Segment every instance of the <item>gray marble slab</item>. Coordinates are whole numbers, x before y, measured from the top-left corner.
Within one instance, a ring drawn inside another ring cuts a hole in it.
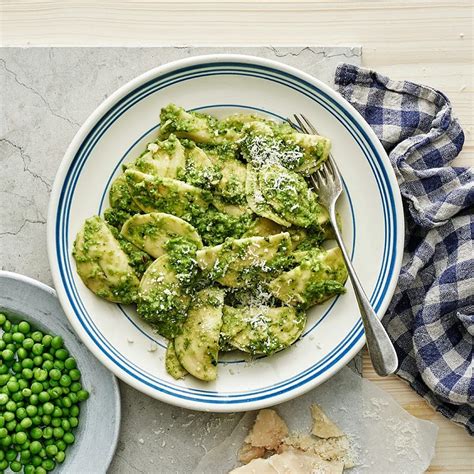
[[[55,174],[64,152],[81,124],[99,103],[124,83],[147,70],[173,60],[201,54],[224,52],[250,54],[280,61],[298,67],[332,86],[335,67],[342,61],[359,65],[361,61],[361,49],[357,47],[250,47],[243,48],[168,47],[160,48],[0,48],[0,265],[2,269],[21,273],[51,285],[52,281],[47,257],[46,242],[46,221],[48,200]],[[217,415],[191,412],[163,404],[144,395],[121,383],[123,417],[120,441],[110,473],[156,472],[163,473],[177,472],[173,461],[184,456],[192,462],[233,430],[241,415]],[[174,443],[162,445],[163,432],[173,432]],[[203,433],[216,435],[207,436],[203,446]]]

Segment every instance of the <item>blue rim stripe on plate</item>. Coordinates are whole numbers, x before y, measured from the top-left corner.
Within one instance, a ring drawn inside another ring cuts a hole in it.
[[[136,94],[137,92],[138,91],[143,89],[143,85],[141,88],[137,89],[136,89],[129,94],[131,97],[131,94]],[[199,66],[194,66],[193,69],[201,69],[204,67],[201,65],[197,65]],[[390,231],[388,234],[389,239],[387,239],[387,241],[394,235],[396,235],[396,231],[393,235]],[[311,84],[310,83],[311,89],[316,90],[321,93],[323,91],[320,91]],[[249,66],[245,65],[245,67],[252,69],[252,68],[255,69],[254,66],[256,65],[251,65]],[[154,79],[155,80],[149,81],[156,84],[157,83],[158,83],[157,78]],[[64,198],[64,189],[63,189],[61,194],[61,198],[63,198]],[[179,71],[174,71],[173,74],[176,78],[176,73],[179,73]],[[233,74],[237,74],[240,72],[232,71],[230,72]],[[217,74],[222,73],[221,71],[218,71],[214,73]],[[395,257],[396,256],[392,255],[392,263],[393,261]],[[393,207],[393,195],[391,196],[392,198],[392,209]],[[300,82],[306,82],[299,79],[296,79]],[[386,284],[384,290],[380,290],[384,293],[386,292],[384,291],[387,285]],[[247,394],[243,394],[240,396],[245,396],[249,395],[248,393]],[[192,77],[187,77],[182,80],[189,79]],[[337,103],[336,105],[340,110],[341,108]],[[277,71],[280,76],[282,75],[280,71]],[[345,354],[341,352],[340,357],[341,357]],[[326,366],[323,370],[327,370],[328,367]],[[385,176],[385,183],[387,180],[387,176]],[[63,249],[66,248],[67,250],[67,244],[66,242],[66,247],[63,247]],[[275,396],[275,392],[274,394],[273,392],[271,396]],[[216,65],[211,65],[215,67],[213,68],[216,69]],[[162,80],[163,79],[163,75],[162,77],[158,78]],[[79,153],[78,153],[75,158],[75,159],[78,157]],[[273,386],[269,388],[271,389],[275,387],[276,386]],[[391,194],[391,189],[389,189],[389,193]],[[360,334],[362,333],[359,333],[358,338],[360,338]],[[387,246],[389,246],[389,242],[387,242]],[[70,174],[70,169],[68,174],[69,176]],[[336,362],[334,362],[330,365],[332,365]],[[222,65],[220,64],[219,64],[218,67]],[[63,200],[62,199],[59,201],[61,202]],[[262,77],[265,79],[268,79],[264,77]],[[61,257],[59,259],[61,262]],[[62,267],[61,269],[61,274],[62,272]],[[77,315],[77,312],[75,308],[76,313]],[[266,68],[264,69],[268,69],[270,68]],[[75,164],[74,162],[73,160],[73,164]],[[383,172],[384,172],[383,168],[382,171]],[[118,105],[116,104],[117,105],[113,107],[115,107]],[[316,374],[319,375],[320,373]],[[361,128],[359,127],[358,127],[359,129]],[[366,134],[364,133],[363,133],[364,135]],[[365,137],[366,139],[368,138],[366,137]],[[379,157],[378,157],[379,159],[381,158]],[[104,116],[102,119],[103,120]],[[376,150],[371,150],[374,151]],[[390,218],[389,221],[391,220]],[[82,325],[82,320],[81,323]]]

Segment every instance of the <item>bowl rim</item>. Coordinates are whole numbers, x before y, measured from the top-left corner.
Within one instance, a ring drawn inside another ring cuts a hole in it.
[[[59,272],[55,249],[56,239],[55,231],[57,206],[65,177],[77,152],[87,135],[102,116],[122,98],[144,83],[175,70],[206,63],[236,62],[272,68],[298,78],[315,86],[343,106],[364,131],[380,156],[388,179],[389,187],[393,194],[394,208],[394,218],[398,231],[395,237],[396,244],[394,270],[384,298],[377,312],[379,319],[384,315],[394,293],[400,271],[403,254],[404,228],[404,217],[401,196],[394,171],[385,150],[372,129],[356,109],[336,91],[318,79],[294,67],[279,62],[250,55],[234,54],[209,54],[176,60],[148,70],[121,86],[100,104],[89,116],[74,136],[65,153],[56,174],[50,197],[47,221],[47,244],[50,267],[60,303],[71,324],[78,335],[95,357],[119,378],[139,391],[164,402],[190,409],[219,412],[234,412],[258,409],[295,398],[322,383],[335,374],[359,352],[365,344],[365,334],[326,371],[302,385],[264,400],[243,401],[230,405],[182,399],[169,394],[159,392],[132,377],[108,359],[90,338],[70,309],[64,286]]]
[[[117,379],[113,372],[111,372],[112,378],[113,390],[116,395],[115,412],[114,416],[117,421],[113,435],[113,442],[110,446],[109,452],[105,464],[106,469],[108,469],[112,463],[119,440],[121,423],[121,396],[119,384]],[[59,301],[61,308],[62,305],[58,298],[57,293],[54,289],[38,280],[12,271],[0,270],[0,279],[8,279],[19,282],[38,288],[38,289],[47,293]],[[93,357],[96,359],[98,358],[93,354],[88,345],[85,345],[85,349],[90,352]],[[82,342],[83,340],[77,332],[78,331],[73,331]],[[69,325],[71,324],[69,316],[68,318]],[[63,308],[64,313],[66,313]]]

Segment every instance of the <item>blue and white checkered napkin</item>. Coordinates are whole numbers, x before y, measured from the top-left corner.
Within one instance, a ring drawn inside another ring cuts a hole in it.
[[[404,379],[438,411],[448,418],[465,426],[470,434],[474,435],[474,378],[473,361],[474,339],[474,253],[473,249],[474,227],[474,182],[472,169],[448,166],[463,148],[464,134],[445,95],[431,88],[405,81],[395,81],[369,70],[343,63],[337,68],[335,82],[337,89],[361,114],[373,129],[388,153],[397,177],[405,207],[406,225],[405,248],[401,272],[394,296],[383,322],[396,348],[400,363],[397,374]]]

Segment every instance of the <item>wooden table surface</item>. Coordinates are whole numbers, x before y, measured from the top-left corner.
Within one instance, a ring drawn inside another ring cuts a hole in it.
[[[61,0],[48,1],[28,0],[0,0],[0,42],[2,46],[86,46],[228,45],[362,45],[364,64],[394,78],[405,79],[427,84],[444,91],[450,98],[466,134],[465,148],[455,163],[470,166],[474,164],[473,128],[474,123],[473,60],[473,5],[471,0],[423,1],[291,1],[270,0],[257,2],[252,0],[203,2],[178,0],[165,2],[142,0],[117,1]],[[428,472],[474,472],[474,440],[462,429],[436,413],[398,377],[379,378],[375,374],[366,354],[364,360],[364,375],[389,393],[407,410],[414,415],[435,422],[439,427],[436,455]]]

